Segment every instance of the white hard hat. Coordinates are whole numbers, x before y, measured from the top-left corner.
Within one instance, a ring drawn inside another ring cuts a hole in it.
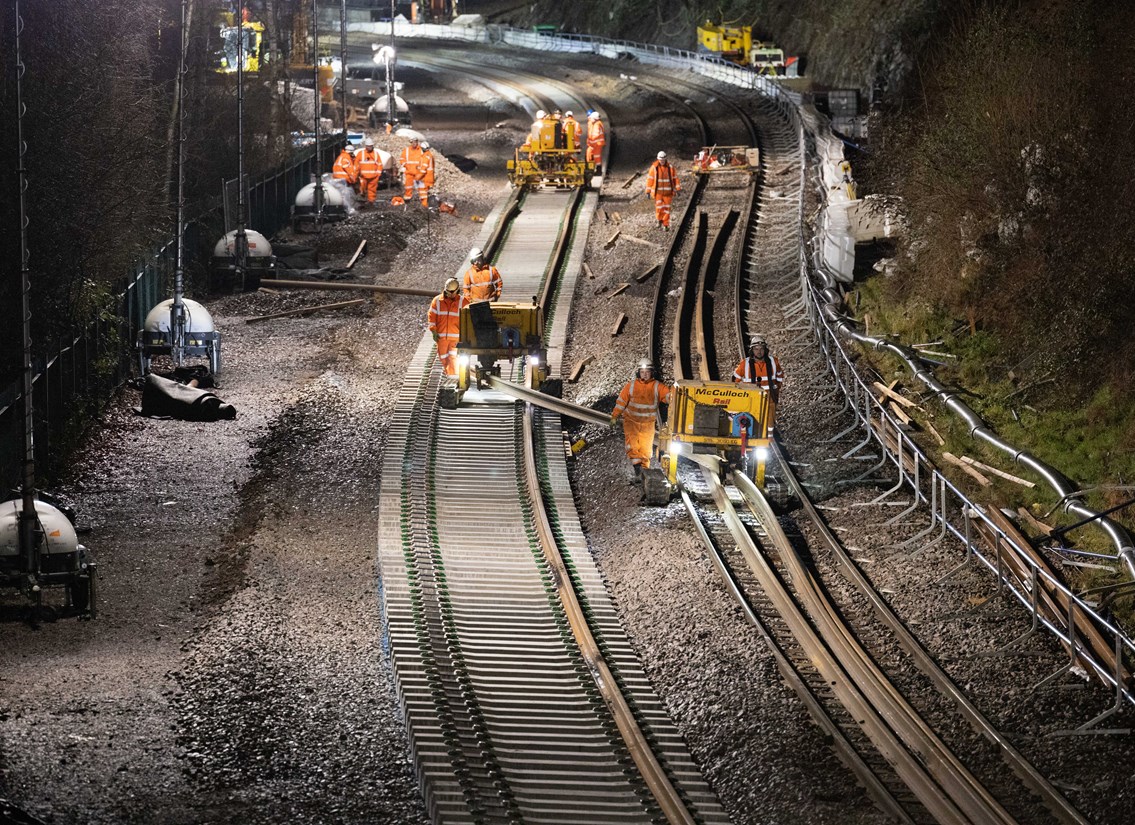
[[[475,260],[479,258],[483,257],[483,251],[480,247],[475,247],[470,250],[469,256],[470,260]]]
[[[653,371],[655,369],[654,364],[652,360],[648,358],[644,358],[639,361],[638,370],[649,369]]]
[[[593,110],[588,112],[588,119],[598,119],[599,117],[598,113]]]
[[[373,140],[370,138],[366,138],[364,142],[364,146],[367,148],[373,148],[374,144]]]
[[[660,160],[664,160],[668,157],[665,151],[660,151],[657,155],[657,159]]]
[[[767,346],[767,341],[765,337],[762,333],[755,333],[750,336],[749,345],[751,348],[759,344]]]
[[[426,150],[430,148],[430,143],[429,145],[428,141],[423,140],[422,142],[421,140],[420,147],[424,150]]]
[[[460,286],[456,278],[451,277],[445,281],[443,291],[447,294],[454,294],[459,290]]]
[[[547,116],[545,111],[541,109],[536,112],[536,119],[542,119]]]
[[[573,117],[574,115],[572,110],[567,110],[565,113],[565,117]]]

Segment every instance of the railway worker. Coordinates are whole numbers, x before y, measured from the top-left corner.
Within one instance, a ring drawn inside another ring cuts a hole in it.
[[[581,126],[574,116],[572,110],[565,111],[563,122],[563,131],[565,142],[565,148],[570,152],[575,152],[579,150],[580,140]]]
[[[645,358],[639,362],[637,373],[622,389],[611,417],[612,427],[621,416],[624,421],[624,437],[627,456],[635,470],[636,477],[650,466],[660,403],[668,403],[671,393],[671,387],[656,378],[653,361]]]
[[[358,176],[357,161],[350,142],[342,149],[333,166],[333,178],[344,181],[346,185],[353,186],[357,183]]]
[[[467,304],[482,301],[496,301],[500,299],[503,283],[498,269],[487,262],[483,252],[480,248],[473,248],[470,253],[471,265],[464,274],[463,282],[463,294]]]
[[[410,137],[409,145],[403,149],[400,158],[400,164],[403,183],[403,198],[409,202],[413,197],[415,192],[422,188],[422,170],[421,165],[422,151],[419,137]],[[422,206],[428,206],[427,197],[422,195],[421,200]]]
[[[373,205],[376,200],[379,181],[382,173],[383,165],[372,139],[368,138],[364,142],[363,148],[355,156],[356,163],[355,167],[359,190],[360,199],[365,195],[367,202]]]
[[[757,333],[751,336],[749,344],[750,354],[738,364],[733,375],[733,381],[740,383],[753,383],[768,391],[774,404],[778,402],[780,391],[784,381],[784,375],[779,360],[769,352],[767,342],[763,334]]]
[[[456,278],[448,278],[444,285],[443,292],[435,297],[430,304],[428,315],[428,327],[437,346],[438,359],[447,375],[457,375],[456,350],[459,338],[460,309],[467,304],[460,290],[459,284]]]
[[[651,165],[646,182],[646,193],[655,200],[656,217],[659,227],[668,232],[670,227],[671,206],[675,193],[681,189],[676,168],[668,163],[667,156],[663,150],[657,153],[656,161]]]
[[[420,192],[420,202],[423,208],[429,208],[428,200],[430,191],[434,185],[436,178],[436,167],[435,160],[428,142],[423,140],[420,145],[422,152],[419,162],[420,180],[421,185]]]
[[[601,173],[602,156],[606,141],[604,128],[601,120],[597,112],[591,111],[588,115],[586,146],[586,161],[596,164],[597,170]]]

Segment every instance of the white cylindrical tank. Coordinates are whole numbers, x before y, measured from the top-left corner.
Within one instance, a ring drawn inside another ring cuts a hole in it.
[[[330,208],[340,210],[344,209],[344,200],[341,193],[328,183],[323,183],[324,209]],[[299,190],[295,200],[295,206],[309,211],[314,208],[315,190],[316,184],[310,183]]]
[[[187,319],[186,335],[215,332],[215,328],[212,316],[206,308],[198,302],[188,299],[183,299],[188,321]],[[148,314],[145,320],[144,328],[146,332],[158,332],[168,335],[171,331],[170,321],[174,298],[163,301],[154,307]]]
[[[60,510],[48,503],[36,500],[35,505],[36,514],[43,529],[44,541],[39,552],[50,555],[75,553],[78,549],[77,535],[69,520]],[[0,557],[9,558],[19,556],[20,550],[19,527],[22,499],[0,502]]]
[[[246,229],[245,234],[248,247],[248,255],[250,259],[261,258],[270,258],[272,254],[272,248],[265,236],[254,230]],[[223,236],[216,244],[213,253],[214,258],[230,257],[234,255],[236,230],[232,230]]]

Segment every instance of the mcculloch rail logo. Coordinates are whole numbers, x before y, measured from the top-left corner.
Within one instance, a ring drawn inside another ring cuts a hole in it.
[[[719,399],[739,398],[745,399],[750,397],[754,394],[753,391],[735,390],[736,391],[722,390],[716,390],[709,394],[691,393],[691,397],[701,403],[706,403],[704,399],[708,398],[708,400],[715,404],[720,403]]]

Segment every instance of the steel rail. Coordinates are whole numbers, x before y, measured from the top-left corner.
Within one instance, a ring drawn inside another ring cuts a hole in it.
[[[828,739],[831,747],[885,814],[902,823],[914,823],[913,819],[851,742],[812,689],[752,605],[717,544],[709,534],[687,490],[681,489],[680,494],[694,527],[729,594],[741,609],[746,619],[763,638],[772,655],[783,680],[797,695],[816,724]]]
[[[977,732],[981,734],[998,749],[1004,761],[1061,822],[1086,825],[1087,821],[1072,805],[1000,732],[981,712],[917,640],[863,573],[834,534],[795,474],[789,470],[784,475],[808,517],[819,533],[824,543],[835,556],[844,576],[855,585],[871,604],[872,609],[894,635],[900,645],[941,693],[952,701]],[[781,447],[775,440],[771,447],[785,468],[791,467]]]
[[[675,825],[694,825],[695,820],[654,754],[596,643],[573,587],[572,581],[559,550],[557,540],[539,494],[540,482],[537,472],[532,425],[533,407],[528,404],[524,417],[524,471],[543,552],[552,570],[554,586],[570,625],[573,635],[595,683],[610,711],[641,775],[669,822]]]
[[[693,334],[693,318],[698,296],[698,282],[697,275],[704,257],[708,234],[708,214],[699,210],[697,228],[694,234],[693,245],[678,287],[679,296],[671,332],[672,376],[675,381],[693,378],[694,368],[689,343]]]
[[[753,482],[743,475],[737,474],[733,479],[750,510],[765,528],[788,571],[795,589],[825,642],[882,714],[910,750],[924,760],[928,770],[956,808],[976,823],[1013,823],[1013,818],[942,742],[898,692],[851,633],[835,605],[830,602],[814,574],[803,562],[785,533],[767,501]]]
[[[719,380],[714,339],[713,311],[716,282],[727,244],[739,215],[737,209],[730,209],[709,244],[709,252],[703,263],[700,276],[700,285],[696,290],[697,297],[694,308],[693,342],[699,357],[699,376],[702,381]]]

